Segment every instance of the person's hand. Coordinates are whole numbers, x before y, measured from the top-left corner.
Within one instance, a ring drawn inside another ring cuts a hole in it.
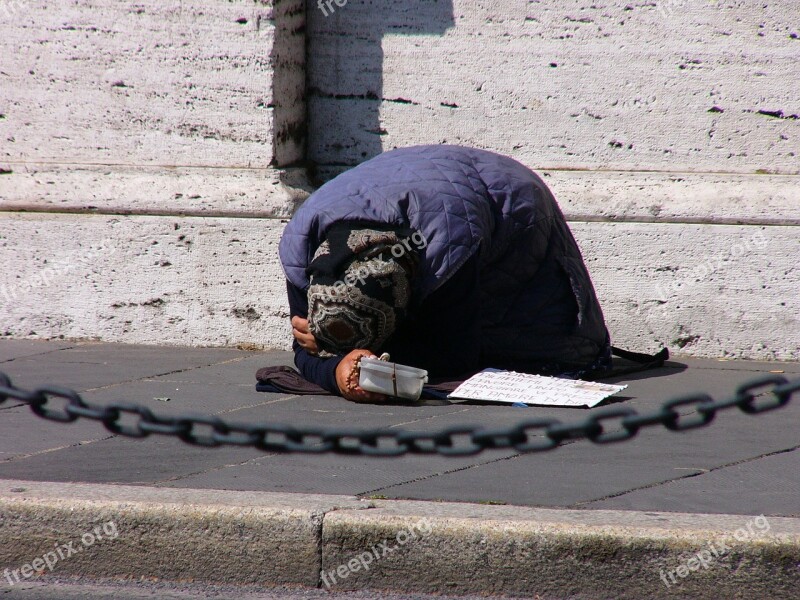
[[[309,329],[308,320],[295,315],[291,320],[293,336],[300,346],[310,354],[314,355],[318,354],[319,349],[315,338]]]
[[[388,399],[386,395],[364,390],[358,385],[358,372],[356,368],[357,361],[361,357],[377,358],[371,351],[363,349],[355,349],[344,357],[336,368],[336,382],[343,397],[349,400],[361,403],[378,402],[382,402]]]

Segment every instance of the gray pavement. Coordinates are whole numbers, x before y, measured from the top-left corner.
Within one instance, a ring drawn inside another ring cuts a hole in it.
[[[800,581],[800,402],[796,399],[783,408],[757,417],[726,410],[706,428],[678,434],[659,427],[645,429],[632,441],[604,446],[578,440],[547,453],[525,454],[499,449],[464,458],[414,455],[388,459],[333,455],[284,455],[232,447],[203,450],[160,435],[137,441],[110,433],[98,423],[84,420],[65,425],[42,420],[18,402],[6,401],[0,413],[0,598],[260,597],[424,598],[423,593],[504,595],[544,599],[795,598]],[[529,408],[432,402],[415,405],[356,405],[340,398],[258,393],[253,388],[258,367],[292,363],[290,353],[77,343],[0,340],[0,369],[22,388],[56,384],[76,389],[91,403],[125,402],[143,404],[158,414],[209,413],[237,422],[277,422],[301,426],[384,427],[428,431],[464,424],[501,427],[529,417],[552,417],[571,423],[601,409]],[[767,372],[800,378],[800,364],[702,360],[676,357],[661,369],[617,379],[629,385],[611,404],[648,412],[669,398],[699,390],[726,399],[738,385]],[[41,559],[68,541],[79,547],[46,573]],[[84,536],[113,521],[117,537],[91,546]],[[368,569],[358,565],[373,553]],[[197,582],[195,588],[167,582]]]
[[[521,455],[512,451],[491,451],[465,458],[414,455],[391,459],[322,455],[281,455],[230,447],[211,450],[192,447],[159,435],[138,441],[111,434],[97,423],[83,420],[67,425],[45,422],[17,403],[7,402],[0,409],[0,479],[104,483],[186,488],[336,494],[408,499],[503,503],[527,506],[800,516],[800,427],[800,402],[794,401],[783,409],[755,417],[731,410],[719,415],[708,428],[679,434],[652,427],[628,443],[599,446],[580,440],[548,453]],[[387,406],[354,404],[339,398],[258,393],[254,389],[256,369],[265,365],[291,364],[290,353],[13,340],[0,341],[0,368],[20,387],[54,383],[79,390],[90,402],[139,402],[162,414],[193,412],[219,415],[237,422],[273,421],[300,425],[386,427],[425,431],[458,424],[505,426],[523,418],[552,416],[569,422],[601,409],[529,408],[477,405]],[[729,395],[737,385],[762,373],[781,371],[788,378],[800,375],[800,364],[702,360],[677,357],[661,369],[617,379],[630,386],[620,394],[621,405],[647,411],[671,396],[705,390],[716,398]]]

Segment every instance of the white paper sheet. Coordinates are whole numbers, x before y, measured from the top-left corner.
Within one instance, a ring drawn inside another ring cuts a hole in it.
[[[625,389],[628,385],[615,385],[534,375],[509,371],[486,370],[475,375],[460,385],[448,398],[459,399],[470,399],[512,404],[521,402],[527,404],[570,407],[593,407],[607,397]]]

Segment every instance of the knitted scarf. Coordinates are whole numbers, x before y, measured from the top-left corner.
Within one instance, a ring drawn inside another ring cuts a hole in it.
[[[405,317],[411,294],[411,285],[419,260],[416,248],[409,241],[414,232],[409,229],[390,228],[382,224],[354,222],[340,222],[330,228],[325,239],[316,251],[307,271],[310,281],[308,293],[308,317],[310,330],[322,350],[336,354],[346,353],[354,349],[367,349],[377,353]]]

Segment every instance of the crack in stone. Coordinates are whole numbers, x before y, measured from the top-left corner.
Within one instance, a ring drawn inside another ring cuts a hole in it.
[[[663,481],[636,487],[623,491],[611,494],[601,497],[574,503],[565,508],[574,508],[587,507],[587,505],[597,502],[620,497],[637,491],[659,487],[675,482],[712,473],[719,470],[751,462],[776,455],[795,451],[800,449],[800,445],[791,448],[774,451],[728,463],[707,469],[697,469],[697,473],[692,473],[678,477],[668,479]]]

